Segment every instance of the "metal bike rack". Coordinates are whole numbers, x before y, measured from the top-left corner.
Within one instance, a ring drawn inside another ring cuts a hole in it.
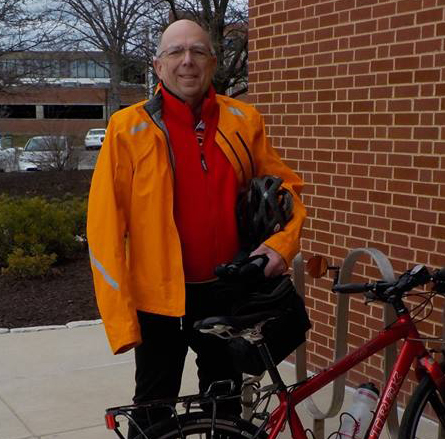
[[[303,402],[313,419],[313,433],[317,439],[325,439],[325,419],[333,417],[339,413],[344,401],[346,376],[344,375],[334,380],[331,403],[325,414],[319,409],[311,396]],[[351,251],[344,260],[339,273],[339,283],[343,284],[350,282],[355,264],[362,255],[369,255],[376,264],[380,271],[382,279],[388,282],[393,282],[395,278],[392,265],[383,253],[373,248],[359,248]],[[349,294],[338,295],[336,314],[335,343],[335,360],[341,359],[346,355],[349,302]],[[304,262],[301,252],[293,260],[293,280],[297,291],[304,299],[305,295]],[[304,343],[296,349],[296,376],[298,382],[307,378],[306,348]],[[385,378],[388,379],[397,356],[396,345],[393,344],[385,348],[384,359]],[[396,402],[390,411],[387,422],[387,429],[391,439],[397,439],[399,427]],[[394,321],[396,317],[393,309],[385,303],[384,308],[384,320],[385,326]]]

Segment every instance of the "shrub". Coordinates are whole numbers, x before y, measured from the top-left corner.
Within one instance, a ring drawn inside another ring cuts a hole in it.
[[[30,257],[42,264],[45,265],[47,260],[42,255],[50,256],[57,255],[50,265],[55,262],[62,262],[73,258],[84,248],[84,244],[76,239],[77,235],[84,236],[86,219],[86,200],[75,198],[64,200],[56,200],[48,201],[40,197],[28,198],[10,198],[6,196],[0,196],[0,266],[10,266],[9,257],[14,253],[18,259],[23,259],[23,264],[32,263],[25,257]],[[15,258],[15,263],[19,264]]]
[[[26,255],[23,249],[17,247],[8,257],[7,262],[9,265],[1,270],[2,275],[11,276],[17,278],[42,277],[48,272],[52,264],[56,261],[57,257],[55,253],[48,255],[38,250],[34,255]]]

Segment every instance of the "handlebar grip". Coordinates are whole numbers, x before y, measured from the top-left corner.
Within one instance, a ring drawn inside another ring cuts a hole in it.
[[[332,287],[332,291],[336,293],[348,294],[359,293],[365,292],[369,290],[371,286],[371,284],[367,283],[350,283],[346,284],[337,284]]]

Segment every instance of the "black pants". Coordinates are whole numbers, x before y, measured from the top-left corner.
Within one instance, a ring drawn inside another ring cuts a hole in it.
[[[176,397],[179,393],[184,365],[188,347],[192,349],[197,355],[196,363],[198,368],[199,388],[200,393],[206,392],[212,382],[230,379],[234,381],[237,393],[241,390],[242,375],[234,367],[225,349],[225,341],[213,335],[203,334],[193,329],[194,322],[209,316],[228,314],[230,303],[230,293],[220,282],[213,282],[202,284],[186,284],[186,315],[182,318],[164,316],[141,312],[137,312],[143,340],[142,344],[135,349],[136,371],[136,388],[133,400],[135,404],[140,404],[154,399]],[[154,423],[169,417],[170,413],[169,409],[134,412],[138,423],[143,429]],[[218,407],[221,412],[237,415],[241,414],[241,405],[239,399],[233,399]],[[130,428],[128,435],[129,439],[136,436],[134,429]]]

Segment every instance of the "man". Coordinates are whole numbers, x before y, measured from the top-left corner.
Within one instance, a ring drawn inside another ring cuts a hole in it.
[[[293,218],[282,232],[276,233],[257,248],[252,254],[265,254],[270,258],[265,270],[266,276],[275,276],[283,273],[299,249],[299,234],[306,213],[299,197],[303,182],[281,160],[268,144],[263,119],[251,106],[224,96],[217,96],[211,84],[217,63],[209,36],[198,24],[188,20],[180,20],[170,25],[163,34],[154,63],[161,85],[154,98],[117,112],[111,118],[94,173],[89,200],[88,221],[88,238],[97,299],[111,347],[115,355],[135,347],[136,379],[135,403],[178,395],[186,353],[189,346],[196,351],[200,390],[204,391],[216,380],[232,379],[239,390],[242,379],[222,350],[222,340],[193,331],[193,322],[204,317],[225,313],[220,284],[215,281],[214,269],[217,265],[231,261],[239,251],[235,206],[238,193],[255,176],[270,174],[281,177],[294,198]],[[239,401],[235,401],[226,411],[239,414]]]

